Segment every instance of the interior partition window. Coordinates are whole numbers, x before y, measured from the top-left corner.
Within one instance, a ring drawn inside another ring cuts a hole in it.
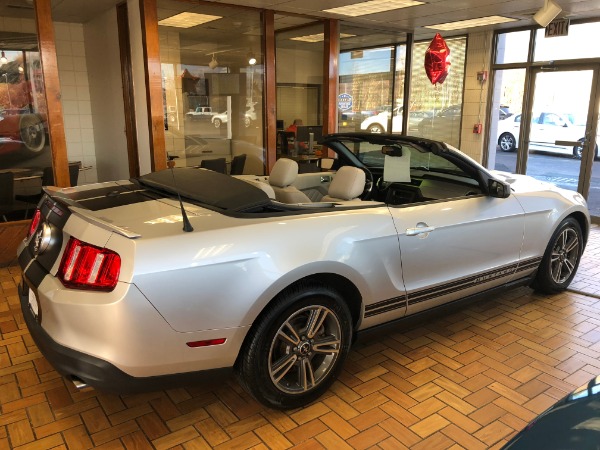
[[[0,221],[22,220],[30,216],[41,195],[43,174],[46,173],[48,178],[52,177],[52,159],[48,134],[47,111],[43,78],[33,9],[15,11],[14,16],[5,7],[4,16],[0,18],[0,33],[2,37],[0,44]]]
[[[442,84],[432,85],[423,67],[426,50],[429,46],[430,41],[415,43],[413,47],[413,68],[411,78],[411,90],[409,112],[409,128],[412,128],[411,134],[432,139],[444,141],[456,147],[460,146],[460,140],[466,47],[466,37],[446,38],[446,43],[450,49],[451,63],[449,73]]]
[[[241,171],[248,174],[264,174],[264,137],[263,114],[264,59],[262,53],[262,29],[260,12],[252,10],[204,4],[200,5],[174,0],[158,0],[158,16],[163,93],[165,138],[167,155],[175,160],[177,166],[199,166],[223,172],[240,171],[239,160],[244,159]]]
[[[276,113],[278,133],[277,158],[283,156],[300,159],[316,151],[316,142],[322,134],[323,117],[324,47],[324,25],[320,22],[298,27],[284,27],[285,16],[275,15],[276,33],[275,37],[276,53],[276,88],[277,103]],[[302,165],[301,169],[315,169],[309,164]]]

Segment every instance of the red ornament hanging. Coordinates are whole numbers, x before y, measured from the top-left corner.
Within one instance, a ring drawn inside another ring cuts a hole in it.
[[[432,84],[443,83],[449,71],[450,61],[450,50],[445,41],[439,33],[436,34],[426,51],[424,66],[427,75]]]

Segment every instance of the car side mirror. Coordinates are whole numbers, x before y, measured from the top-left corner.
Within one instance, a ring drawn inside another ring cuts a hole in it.
[[[496,198],[508,198],[510,195],[510,186],[498,180],[494,179],[488,179],[488,192],[489,196]]]

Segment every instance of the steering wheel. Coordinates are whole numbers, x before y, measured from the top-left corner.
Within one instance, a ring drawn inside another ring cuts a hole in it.
[[[374,178],[372,173],[367,167],[363,167],[361,168],[365,173],[366,179],[365,183],[365,187],[363,192],[360,196],[361,200],[369,200],[371,197],[373,192],[374,182]]]

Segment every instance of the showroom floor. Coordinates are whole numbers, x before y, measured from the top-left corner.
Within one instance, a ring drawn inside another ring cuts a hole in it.
[[[550,296],[537,295],[525,287],[458,310],[453,315],[434,318],[385,337],[373,338],[354,347],[342,376],[321,400],[301,410],[282,412],[268,410],[251,400],[232,379],[216,385],[123,396],[101,394],[95,391],[78,392],[62,379],[37,351],[19,313],[16,286],[20,279],[19,268],[0,268],[0,449],[98,448],[109,449],[297,448],[349,448],[478,449],[501,447],[514,432],[574,388],[600,373],[600,305],[596,297],[573,292]],[[578,289],[600,289],[598,277],[600,254],[600,229],[595,229],[575,284]]]

